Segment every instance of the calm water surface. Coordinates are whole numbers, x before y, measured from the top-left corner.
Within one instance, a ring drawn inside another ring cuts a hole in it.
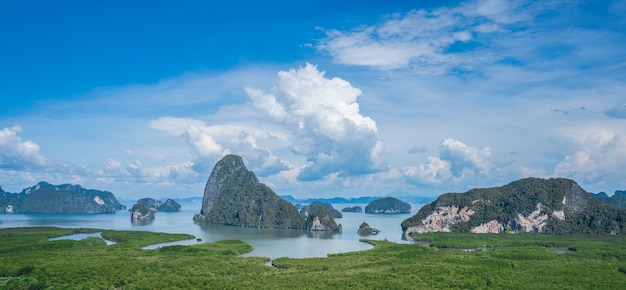
[[[125,230],[136,230],[175,233],[185,233],[193,235],[205,242],[210,242],[228,239],[236,239],[245,241],[253,246],[254,250],[245,256],[262,256],[271,258],[286,257],[302,258],[309,257],[324,257],[328,254],[363,250],[370,249],[370,245],[359,241],[362,237],[358,235],[357,231],[360,224],[365,221],[372,227],[381,230],[380,234],[366,237],[375,240],[387,240],[399,243],[409,243],[401,239],[401,222],[416,213],[422,205],[412,204],[412,214],[379,215],[360,213],[343,213],[343,218],[335,220],[343,226],[343,232],[335,234],[294,230],[246,228],[215,225],[198,225],[193,223],[192,216],[200,210],[200,203],[183,203],[181,212],[172,213],[160,212],[155,214],[155,220],[148,223],[136,224],[131,221],[129,212],[123,210],[113,214],[82,215],[38,214],[0,214],[0,228],[43,226],[51,226],[69,228],[91,228]],[[366,204],[333,204],[334,208],[338,210],[357,205],[365,208]],[[181,242],[187,244],[198,243],[194,240]]]

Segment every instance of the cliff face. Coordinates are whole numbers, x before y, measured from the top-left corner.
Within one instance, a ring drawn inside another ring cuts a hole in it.
[[[331,212],[325,209],[321,209],[314,212],[308,215],[306,222],[306,229],[313,231],[326,231],[341,232],[342,228],[341,224],[337,224],[333,217]]]
[[[41,182],[34,186],[26,189],[19,193],[8,193],[4,192],[0,198],[0,212],[41,213],[84,213],[88,214],[101,213],[113,213],[119,209],[126,208],[118,202],[112,193],[109,192],[83,188],[78,185],[65,184],[61,185],[52,185],[45,182]]]
[[[522,232],[563,234],[584,233],[617,234],[625,231],[626,211],[604,205],[578,185],[575,181],[561,178],[549,179],[527,178],[499,187],[471,190],[465,193],[449,193],[442,195],[434,202],[421,208],[416,215],[402,222],[402,228],[406,239],[415,234],[430,232],[472,232],[477,233]]]
[[[144,203],[139,203],[139,202],[134,205],[133,206],[130,211],[131,219],[134,220],[153,220],[155,219],[154,210],[153,210],[148,206]]]
[[[200,213],[193,218],[196,223],[208,223],[229,225],[245,227],[284,228],[304,229],[304,221],[299,215],[297,208],[290,203],[282,199],[267,186],[259,182],[255,174],[246,168],[241,157],[234,155],[227,155],[216,164],[206,184]]]

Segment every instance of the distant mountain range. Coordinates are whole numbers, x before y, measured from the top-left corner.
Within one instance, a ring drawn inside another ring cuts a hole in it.
[[[290,202],[295,204],[299,203],[304,204],[309,204],[315,201],[317,201],[334,204],[355,203],[359,203],[366,204],[386,197],[382,196],[368,196],[349,198],[336,197],[330,198],[313,198],[297,199],[290,195],[281,195],[280,197]],[[426,204],[433,201],[437,198],[435,197],[409,196],[401,196],[396,198],[400,200],[408,203],[419,204]]]

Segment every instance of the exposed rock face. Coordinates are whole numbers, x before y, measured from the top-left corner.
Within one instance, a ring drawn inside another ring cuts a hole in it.
[[[355,212],[359,213],[364,211],[363,210],[360,206],[355,206],[353,207],[346,207],[342,209],[342,212]]]
[[[333,218],[331,213],[323,208],[308,215],[306,222],[306,228],[311,231],[329,231],[342,232],[342,226],[337,224]]]
[[[138,200],[137,200],[136,204],[144,205],[146,207],[150,210],[154,212],[158,211],[157,210],[157,201],[152,198],[142,198]]]
[[[142,203],[137,203],[132,207],[130,211],[131,213],[131,219],[136,220],[155,220],[154,211],[146,205]]]
[[[573,180],[559,178],[549,179],[526,178],[501,187],[471,190],[465,193],[449,193],[442,195],[434,202],[421,208],[416,215],[402,222],[402,228],[406,239],[415,234],[430,232],[468,232],[481,233],[518,232],[567,234],[568,233],[597,233],[608,234],[623,233],[626,226],[626,211],[604,205],[584,190]]]
[[[0,212],[9,212],[32,213],[68,213],[72,214],[81,213],[91,214],[100,213],[115,213],[116,210],[125,209],[125,207],[119,203],[111,192],[88,189],[83,188],[79,185],[64,184],[62,185],[53,185],[45,182],[41,182],[34,186],[26,189],[19,193],[14,193],[0,192]]]
[[[201,211],[194,218],[195,223],[209,223],[248,227],[277,228],[304,229],[305,225],[304,219],[301,218],[296,207],[290,203],[282,199],[267,186],[259,182],[255,174],[246,168],[241,157],[234,155],[226,155],[223,159],[217,162],[206,184],[204,194]]]
[[[162,202],[157,202],[157,211],[168,212],[177,212],[181,211],[181,205],[175,201],[171,199],[167,199],[165,202],[161,203]]]
[[[453,225],[460,221],[467,222],[475,212],[466,206],[461,209],[456,206],[453,205],[449,206],[442,206],[424,218],[422,223],[412,227],[408,230],[411,234],[414,233],[439,232],[452,232],[452,225]]]
[[[493,220],[486,223],[484,223],[478,226],[471,229],[472,234],[473,233],[498,233],[503,232],[504,228],[502,224],[496,220]]]
[[[372,235],[376,235],[381,232],[380,231],[380,230],[371,227],[365,222],[363,222],[360,226],[358,230],[358,234],[363,236]]]
[[[310,214],[320,210],[326,210],[331,214],[333,218],[342,218],[342,213],[335,209],[334,208],[330,203],[327,203],[319,201],[315,201],[310,204],[304,206],[300,209],[300,213],[301,217],[306,219]]]
[[[365,208],[365,213],[382,214],[391,214],[406,213],[410,213],[411,209],[410,204],[401,201],[393,197],[386,197],[384,198],[375,200],[369,203]]]

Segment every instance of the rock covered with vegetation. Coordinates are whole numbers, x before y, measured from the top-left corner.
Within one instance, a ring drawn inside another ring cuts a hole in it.
[[[118,210],[125,209],[125,206],[119,203],[115,197],[111,192],[91,189],[86,189],[78,185],[65,184],[61,185],[53,185],[46,182],[40,182],[34,186],[25,189],[18,193],[8,193],[0,189],[0,213],[33,213],[56,214],[83,214],[114,213]]]
[[[616,190],[613,195],[609,197],[605,192],[601,192],[597,194],[593,194],[600,202],[616,207],[624,209],[626,209],[626,190],[622,191],[620,190]]]
[[[236,155],[227,155],[215,165],[206,185],[200,214],[194,215],[194,222],[199,223],[206,223],[230,225],[244,227],[304,229],[305,221],[301,218],[297,209],[294,205],[280,198],[274,191],[264,184],[259,182],[254,173],[246,168],[241,157]]]
[[[341,232],[342,228],[341,224],[337,224],[333,217],[331,212],[325,209],[321,209],[314,212],[308,215],[306,222],[306,229],[312,231],[324,231]]]
[[[138,204],[143,205],[149,209],[154,212],[157,211],[157,202],[155,199],[151,198],[142,198],[138,200],[137,200],[136,204]]]
[[[320,210],[326,210],[330,213],[333,218],[342,218],[342,213],[337,210],[329,203],[327,203],[319,201],[313,201],[311,204],[303,206],[300,210],[300,213],[301,217],[306,219],[310,214]]]
[[[410,204],[404,202],[397,199],[393,197],[387,197],[379,199],[370,202],[365,208],[365,213],[382,214],[410,213],[411,209]]]
[[[360,226],[358,230],[358,234],[363,236],[372,235],[376,235],[381,232],[379,231],[381,230],[374,228],[370,227],[368,223],[364,222],[360,225]]]
[[[342,212],[355,212],[359,213],[363,211],[363,209],[359,206],[355,206],[353,207],[346,207],[342,209]]]
[[[157,211],[166,212],[177,212],[181,211],[182,206],[178,203],[172,199],[168,199],[164,202],[157,201]]]
[[[421,208],[416,215],[403,221],[401,226],[405,237],[409,238],[415,234],[430,232],[465,232],[482,233],[519,232],[565,234],[621,234],[625,230],[626,210],[620,209],[603,204],[583,189],[573,180],[561,178],[542,179],[536,178],[525,178],[500,187],[473,189],[465,193],[447,193],[442,195],[435,201]]]
[[[130,211],[132,220],[153,220],[155,219],[154,210],[144,203],[136,203],[131,209]]]

